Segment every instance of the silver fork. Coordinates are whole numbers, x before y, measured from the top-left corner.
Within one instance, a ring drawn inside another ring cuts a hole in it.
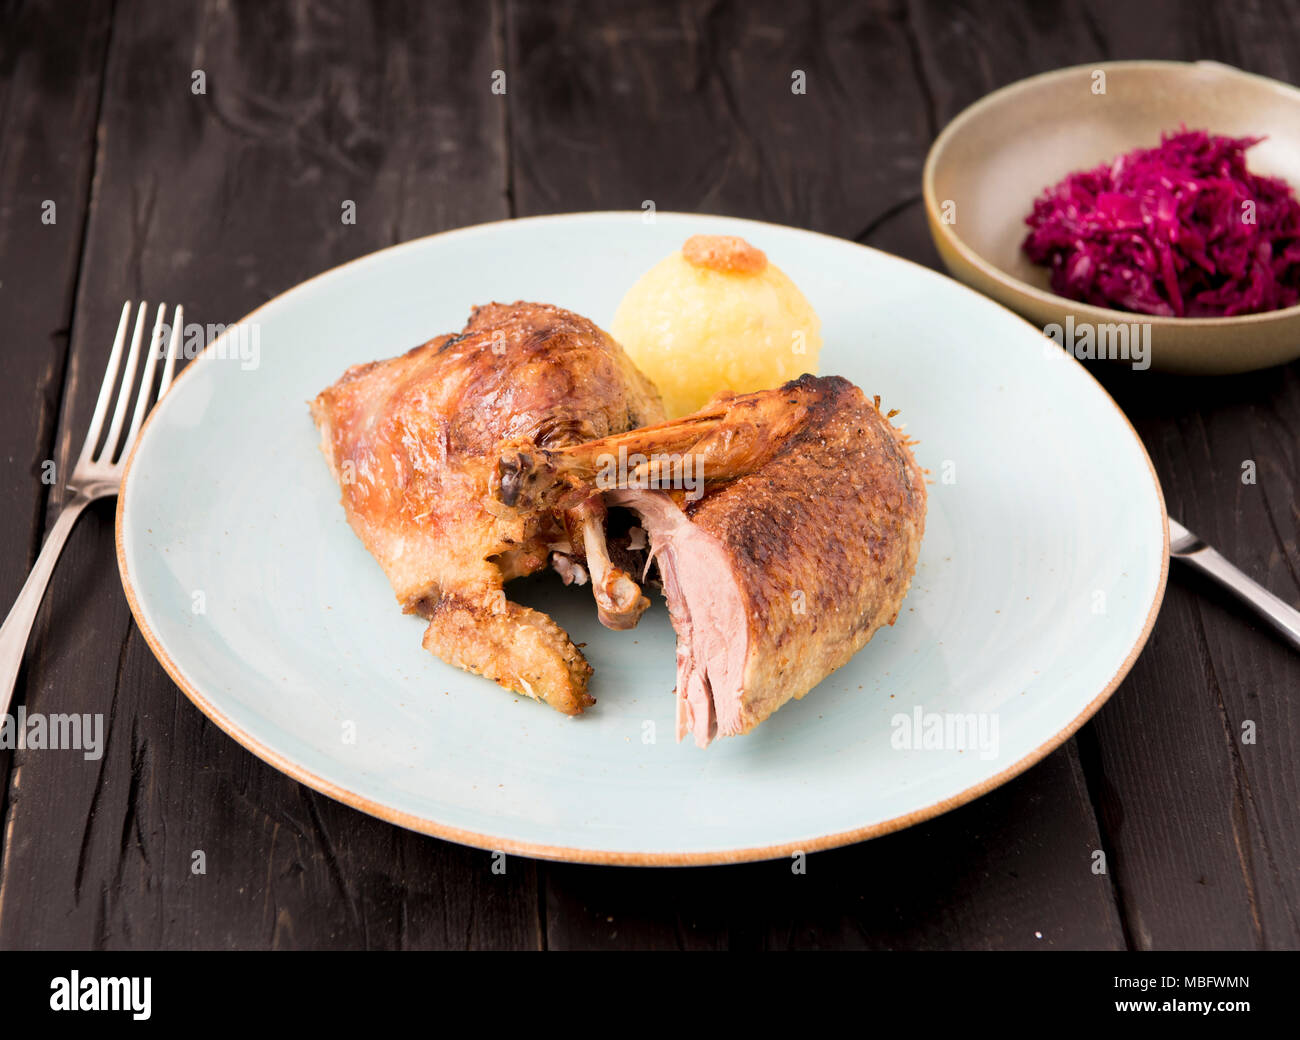
[[[124,350],[132,305],[129,300],[124,306],[86,440],[66,486],[68,496],[26,582],[0,630],[0,716],[7,713],[26,644],[56,562],[78,517],[92,501],[118,494],[126,459],[155,398],[153,386],[167,305],[159,305],[130,424],[124,437],[122,432],[138,369],[148,304],[140,303],[122,382],[103,447],[96,453]],[[166,356],[157,395],[160,399],[172,383],[183,321],[183,307],[176,307]]]

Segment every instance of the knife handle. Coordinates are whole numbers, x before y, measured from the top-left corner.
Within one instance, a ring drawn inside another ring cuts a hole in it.
[[[1300,611],[1293,607],[1242,572],[1212,547],[1207,546],[1194,552],[1178,557],[1222,584],[1249,605],[1275,628],[1295,649],[1300,650]]]

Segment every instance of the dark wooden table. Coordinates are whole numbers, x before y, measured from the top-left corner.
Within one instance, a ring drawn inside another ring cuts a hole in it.
[[[189,321],[230,322],[306,277],[382,246],[460,225],[543,212],[656,207],[742,215],[830,232],[937,266],[920,207],[920,166],[938,128],[991,88],[1057,66],[1128,57],[1214,58],[1293,83],[1300,81],[1300,5],[1294,0],[1167,3],[878,1],[848,7],[767,2],[640,5],[501,0],[494,3],[26,3],[0,0],[0,599],[8,609],[58,508],[59,490],[41,481],[45,459],[64,472],[86,426],[118,309],[127,297],[184,303]],[[79,522],[38,620],[15,698],[31,711],[106,713],[105,756],[0,751],[0,947],[514,947],[1233,948],[1300,947],[1300,658],[1230,600],[1175,567],[1153,637],[1125,683],[1079,735],[1026,774],[965,808],[896,835],[811,857],[804,877],[784,861],[699,870],[598,868],[513,859],[505,876],[492,873],[490,854],[405,832],[317,795],[266,766],[211,725],[170,682],[133,625],[114,565],[111,502]],[[1097,370],[1145,438],[1173,513],[1284,598],[1300,598],[1300,364],[1237,378],[1195,379]],[[341,200],[357,202],[357,224],[340,223]],[[792,70],[806,71],[807,94],[790,93]],[[190,873],[193,850],[205,851],[207,874]],[[507,94],[491,92],[493,71],[506,71]],[[1257,483],[1242,484],[1244,461],[1256,462]]]

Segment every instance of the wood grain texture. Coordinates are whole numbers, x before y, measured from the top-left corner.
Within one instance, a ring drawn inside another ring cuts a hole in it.
[[[322,269],[402,239],[506,215],[503,120],[489,88],[500,39],[475,5],[296,5],[249,3],[195,5],[119,4],[114,21],[105,102],[98,129],[98,165],[57,445],[61,463],[79,447],[122,299],[143,297],[185,304],[190,322],[227,322]],[[169,681],[133,627],[113,567],[111,503],[81,521],[62,560],[35,641],[26,702],[31,710],[107,713],[108,741],[102,762],[53,751],[16,752],[0,893],[0,945],[8,947],[535,947],[539,942],[536,880],[530,863],[511,859],[505,876],[491,873],[491,856],[404,832],[318,796],[264,765],[210,725]],[[205,71],[207,94],[191,93],[193,70]],[[342,201],[356,202],[357,223],[342,224]],[[196,849],[205,853],[207,874],[190,872]],[[381,350],[359,343],[357,361]]]
[[[100,98],[111,11],[106,5],[82,15],[66,7],[52,9],[29,3],[8,2],[0,6],[0,184],[0,361],[0,530],[0,603],[9,604],[18,594],[39,548],[48,480],[59,475],[45,468],[53,459],[53,447],[92,173],[93,141]],[[12,755],[0,750],[0,816],[6,807]],[[20,673],[12,704],[22,704],[24,675]],[[0,828],[0,857],[6,833]]]
[[[677,3],[631,7],[615,3],[570,3],[521,2],[509,4],[513,177],[519,214],[592,209],[640,209],[648,199],[657,209],[720,213],[791,223],[876,244],[880,229],[905,210],[919,217],[919,171],[935,126],[913,56],[912,29],[905,4],[882,1],[846,8],[835,4],[800,9],[777,3]],[[913,245],[930,255],[919,219]],[[796,74],[801,74],[806,93],[795,93]]]

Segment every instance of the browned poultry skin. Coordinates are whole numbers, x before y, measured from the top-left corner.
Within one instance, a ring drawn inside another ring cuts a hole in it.
[[[702,747],[716,735],[744,734],[792,698],[799,698],[851,658],[883,624],[893,624],[912,577],[924,529],[926,494],[924,477],[904,436],[856,386],[841,378],[804,376],[776,390],[715,400],[698,413],[665,424],[567,448],[534,461],[526,489],[536,500],[546,500],[552,486],[596,477],[598,459],[615,453],[674,454],[702,460],[705,494],[691,502],[680,492],[635,488],[632,477],[606,492],[607,501],[639,512],[657,558],[678,642],[678,739],[690,731]]]
[[[310,404],[322,437],[321,448],[340,487],[348,522],[383,568],[404,611],[428,617],[424,646],[442,659],[572,715],[594,702],[586,690],[591,668],[561,628],[545,615],[507,600],[503,582],[546,567],[550,544],[565,537],[564,517],[492,507],[487,483],[506,444],[558,448],[663,420],[659,394],[612,339],[590,321],[555,306],[520,302],[476,307],[462,333],[439,337],[397,358],[352,367]]]

